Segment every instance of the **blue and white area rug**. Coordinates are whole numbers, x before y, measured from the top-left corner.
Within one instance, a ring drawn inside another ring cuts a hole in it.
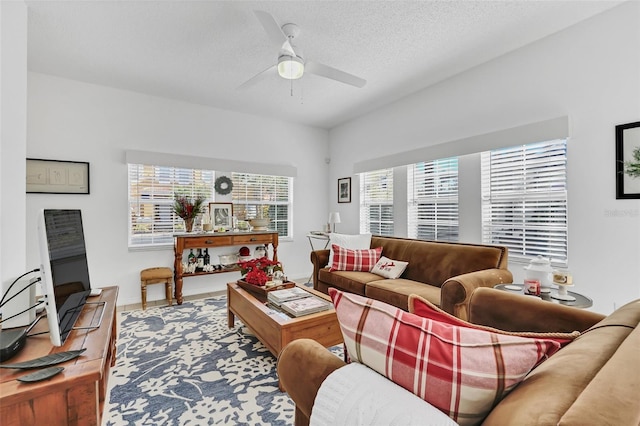
[[[172,306],[121,313],[116,364],[109,379],[110,393],[104,412],[103,425],[208,425],[212,424],[239,425],[293,425],[294,405],[286,393],[279,391],[276,370],[276,360],[261,342],[236,319],[236,325],[232,330],[227,327],[226,295]],[[336,355],[341,357],[341,348],[333,348]]]

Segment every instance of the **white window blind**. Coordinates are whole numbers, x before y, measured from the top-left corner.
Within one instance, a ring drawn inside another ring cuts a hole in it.
[[[232,194],[234,215],[240,219],[247,220],[260,216],[272,219],[268,229],[276,229],[281,237],[291,237],[292,222],[291,217],[293,198],[293,178],[282,176],[275,176],[241,173],[232,173],[233,189]]]
[[[458,159],[455,157],[419,163],[407,166],[408,186],[408,237],[424,240],[458,241],[459,233],[458,208]]]
[[[393,197],[393,169],[391,168],[370,172],[360,174],[360,233],[371,233],[377,235],[393,236],[394,232]]]
[[[214,172],[210,170],[198,170],[139,164],[128,164],[129,197],[129,247],[137,247],[172,244],[174,232],[184,232],[184,221],[173,213],[174,194],[178,193],[192,197],[201,196],[208,200],[212,200],[213,180]]]
[[[508,246],[510,258],[526,260],[539,255],[549,258],[551,262],[559,266],[566,266],[568,257],[567,249],[568,240],[566,166],[567,162],[566,139],[560,139],[545,142],[535,143],[490,151],[482,153],[482,206],[483,242]]]

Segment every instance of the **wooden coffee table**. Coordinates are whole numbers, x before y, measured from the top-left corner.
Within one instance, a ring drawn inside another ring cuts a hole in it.
[[[277,358],[279,353],[289,342],[301,338],[309,338],[317,341],[326,347],[334,346],[343,342],[341,331],[337,319],[335,309],[331,308],[325,311],[300,317],[293,318],[266,305],[266,297],[257,295],[241,288],[235,283],[227,283],[227,302],[228,324],[229,328],[234,328],[236,315]],[[302,286],[298,286],[314,295],[330,301],[330,297],[318,291]]]

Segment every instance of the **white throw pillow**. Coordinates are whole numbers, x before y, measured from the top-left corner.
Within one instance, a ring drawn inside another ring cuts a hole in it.
[[[390,259],[382,255],[379,260],[373,268],[371,272],[386,278],[395,279],[401,276],[408,264],[408,262],[401,261],[395,260]]]
[[[333,258],[334,254],[331,248],[333,244],[337,245],[343,248],[355,250],[356,249],[369,249],[370,247],[372,234],[363,234],[351,235],[347,234],[329,233],[330,243],[329,241],[330,252],[328,266],[331,266],[333,263]]]

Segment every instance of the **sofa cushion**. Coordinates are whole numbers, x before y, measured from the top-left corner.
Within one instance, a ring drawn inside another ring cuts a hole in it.
[[[370,249],[357,249],[355,250],[344,248],[334,244],[332,248],[334,255],[330,270],[331,272],[336,271],[361,271],[370,272],[380,258],[382,252],[382,248]]]
[[[407,311],[409,310],[408,304],[410,295],[416,294],[430,301],[436,305],[440,303],[441,297],[441,289],[440,287],[402,278],[396,279],[378,279],[367,283],[363,294],[371,298],[382,301]]]
[[[512,389],[538,364],[560,348],[560,343],[547,339],[525,338],[441,323],[415,315],[379,301],[329,288],[329,293],[334,303],[347,351],[351,360],[364,364],[428,402],[462,425],[478,424],[505,395]]]
[[[326,284],[327,288],[332,287],[356,294],[365,295],[365,286],[370,282],[380,280],[380,276],[377,275],[370,272],[346,271],[339,271],[329,272],[329,268],[324,268],[319,271],[318,277],[322,284]],[[328,294],[327,291],[324,292]]]
[[[399,278],[407,267],[408,263],[403,261],[395,260],[390,259],[384,256],[381,256],[377,263],[374,266],[371,272],[372,272],[385,278],[394,279]]]
[[[329,247],[330,251],[329,255],[328,266],[332,266],[334,253],[332,247],[333,243],[341,247],[351,249],[370,249],[372,234],[359,234],[351,235],[347,234],[329,233]]]

